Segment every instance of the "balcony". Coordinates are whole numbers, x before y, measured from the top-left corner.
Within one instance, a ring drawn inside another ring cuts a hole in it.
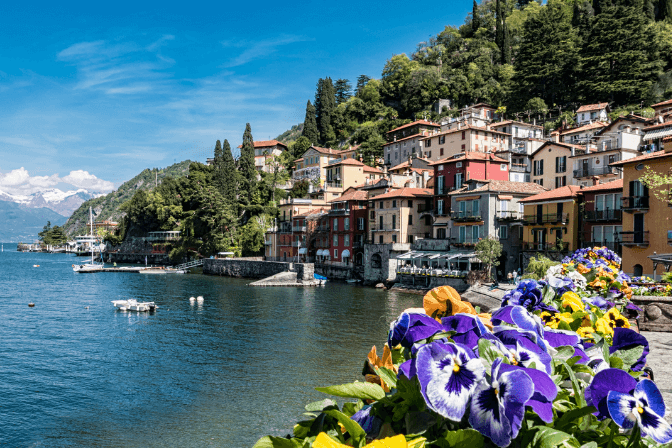
[[[523,218],[523,213],[519,211],[497,211],[495,216],[498,220],[503,221],[515,221],[522,220]]]
[[[621,242],[622,246],[636,246],[645,247],[649,245],[649,231],[630,231],[628,232],[620,232],[621,238]]]
[[[622,221],[622,210],[609,209],[605,210],[593,210],[585,212],[585,220],[588,222],[613,221]]]
[[[621,248],[622,246],[620,241],[592,241],[583,243],[583,246],[591,248],[596,247],[606,247],[620,255],[622,251]]]
[[[297,233],[307,232],[306,231],[306,226],[293,226],[292,228],[292,232]]]
[[[350,210],[348,209],[332,209],[329,211],[329,215],[332,216],[339,216],[348,215],[350,214]]]
[[[524,225],[547,224],[553,224],[557,223],[566,224],[568,220],[568,213],[550,213],[552,214],[534,215],[524,215]]]
[[[467,237],[452,239],[454,238],[449,239],[450,243],[451,244],[457,247],[469,246],[473,246],[477,244],[482,238],[476,238],[472,236],[465,236]]]
[[[628,211],[645,210],[649,210],[649,196],[631,196],[627,197],[622,197],[622,210],[628,212]]]
[[[324,185],[328,188],[342,188],[343,186],[341,181],[339,180],[337,181],[327,181]]]
[[[265,245],[269,246],[272,245],[272,241],[270,240],[266,240],[265,243]]]
[[[278,227],[278,233],[292,233],[292,227],[287,225],[282,225]]]
[[[515,146],[511,146],[510,150],[512,153],[519,154],[527,155],[527,151],[524,145],[513,145]]]
[[[463,211],[455,211],[451,213],[451,219],[456,222],[479,222],[483,220],[480,214],[480,211],[465,210]]]
[[[578,179],[580,178],[584,178],[593,176],[597,176],[609,174],[615,174],[615,169],[610,166],[604,166],[602,167],[596,167],[582,168],[577,170],[573,170],[573,177]]]
[[[374,225],[370,227],[370,231],[375,232],[394,231],[398,231],[401,229],[397,228],[393,228],[392,226],[386,225],[381,226],[379,225]]]
[[[516,172],[521,173],[529,172],[528,166],[525,164],[520,164],[512,163],[510,167],[510,171],[512,172]]]
[[[526,251],[566,251],[568,247],[568,242],[563,242],[562,249],[558,247],[557,243],[541,242],[523,242],[523,250]]]

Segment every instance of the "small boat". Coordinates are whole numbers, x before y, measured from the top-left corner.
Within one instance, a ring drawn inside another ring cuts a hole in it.
[[[165,269],[159,268],[147,268],[139,271],[139,273],[144,274],[165,274],[167,273]]]
[[[40,265],[33,265],[33,267],[40,267]]]
[[[325,285],[327,281],[327,277],[318,274],[314,274],[314,278],[317,282],[318,280],[319,285]]]
[[[187,270],[181,269],[166,268],[165,271],[166,274],[187,274],[188,272]]]
[[[118,310],[123,311],[136,311],[140,312],[155,311],[159,307],[153,302],[139,302],[134,299],[129,299],[127,300],[120,300],[112,301],[112,303]]]
[[[362,281],[358,279],[349,279],[345,281],[348,283],[359,283]]]
[[[102,272],[104,268],[104,263],[96,263],[94,260],[94,256],[93,243],[91,243],[91,261],[86,264],[82,264],[72,265],[73,271],[77,273],[87,273]],[[93,238],[93,224],[92,209],[90,206],[90,233]]]

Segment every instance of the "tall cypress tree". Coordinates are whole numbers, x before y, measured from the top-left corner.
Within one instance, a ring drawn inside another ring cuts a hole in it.
[[[241,155],[238,162],[240,170],[240,189],[239,200],[246,205],[251,203],[256,191],[257,177],[257,173],[255,167],[255,156],[253,140],[250,124],[247,122],[243,137],[243,142],[241,148]]]
[[[346,102],[352,95],[351,90],[352,92],[352,85],[348,79],[338,79],[335,84],[335,93],[336,105]]]
[[[317,144],[319,139],[319,135],[316,120],[316,111],[315,107],[311,103],[309,99],[306,108],[306,112],[304,120],[304,126],[302,132],[302,136],[306,137],[312,144]]]
[[[214,151],[214,156],[213,165],[214,169],[213,182],[216,188],[221,192],[223,191],[224,187],[224,178],[225,176],[223,172],[223,153],[221,144],[220,140],[217,140]]]
[[[318,91],[316,94],[316,104],[317,126],[319,134],[319,139],[322,144],[329,145],[334,143],[336,139],[332,124],[332,117],[336,106],[335,99],[335,90],[331,78],[327,78],[318,80]]]
[[[496,24],[495,25],[495,43],[500,50],[501,53],[504,43],[504,32],[502,22],[502,6],[500,0],[496,0],[495,17]]]
[[[645,15],[650,21],[654,21],[656,17],[655,16],[655,7],[653,1],[654,0],[644,0],[643,5],[643,11]]]
[[[501,54],[501,64],[511,64],[511,50],[512,44],[511,39],[508,28],[505,18],[504,18],[502,23],[504,35],[503,38],[503,46]]]
[[[235,163],[229,142],[225,138],[222,149],[222,170],[224,177],[222,184],[223,188],[220,190],[225,199],[230,203],[235,205],[237,203],[236,192],[237,175]]]
[[[476,1],[476,0],[473,1],[472,12],[472,20],[471,24],[472,30],[472,34],[476,33],[480,27],[480,19],[478,11],[478,5]]]

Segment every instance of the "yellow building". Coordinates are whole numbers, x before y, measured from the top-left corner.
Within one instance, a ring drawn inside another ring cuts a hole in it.
[[[575,185],[576,183],[572,176],[572,157],[577,155],[586,153],[586,148],[578,145],[554,142],[546,142],[532,153],[530,157],[531,163],[531,182],[536,183],[549,189],[554,189],[569,185]]]
[[[384,177],[384,173],[380,169],[371,167],[355,159],[350,158],[348,159],[337,159],[330,162],[326,168],[326,180],[321,191],[325,200],[330,201],[340,196],[343,192],[349,188],[372,184]]]
[[[524,210],[523,251],[540,252],[570,253],[579,247],[579,215],[578,194],[581,188],[577,186],[566,186],[518,200],[519,204],[524,204]]]
[[[621,239],[622,249],[622,270],[629,275],[639,276],[644,275],[650,276],[661,275],[666,271],[661,265],[654,272],[654,265],[649,256],[672,253],[672,249],[669,244],[672,240],[672,209],[667,203],[649,195],[649,190],[639,182],[639,178],[647,166],[660,175],[667,175],[672,165],[672,147],[659,151],[649,153],[633,158],[616,162],[611,166],[622,167],[623,173],[623,194],[621,207],[623,211]]]
[[[432,218],[423,212],[432,209],[433,190],[420,188],[402,188],[397,190],[393,190],[369,199],[369,225],[370,241],[377,244],[402,243],[413,243],[418,238],[430,238],[432,231]]]

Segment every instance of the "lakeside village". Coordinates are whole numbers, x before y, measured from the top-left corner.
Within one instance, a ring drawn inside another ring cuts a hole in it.
[[[331,279],[374,284],[396,284],[405,288],[426,290],[446,284],[464,292],[469,274],[485,268],[473,249],[479,241],[490,238],[501,243],[501,255],[493,272],[501,282],[514,272],[524,274],[532,257],[544,256],[556,262],[581,247],[605,246],[623,258],[623,271],[635,277],[648,276],[658,280],[672,265],[672,212],[666,175],[672,167],[672,99],[651,106],[655,115],[649,119],[633,113],[609,121],[609,103],[588,104],[577,108],[574,127],[562,127],[544,138],[543,128],[533,123],[499,119],[494,107],[482,103],[461,109],[459,116],[439,123],[420,120],[387,131],[388,142],[383,146],[384,156],[375,167],[362,163],[357,146],[341,150],[312,146],[294,162],[292,176],[284,188],[288,190],[296,183],[310,181],[305,197],[278,200],[279,216],[264,236],[264,256],[251,259],[280,262],[314,263],[315,272]],[[70,250],[87,256],[93,243],[105,261],[167,264],[166,246],[180,238],[179,231],[157,231],[149,233],[139,241],[151,250],[106,250],[97,237],[81,236],[71,243]],[[268,173],[288,148],[282,142],[254,141],[255,169]],[[117,223],[106,221],[93,223],[97,230],[113,231]]]

